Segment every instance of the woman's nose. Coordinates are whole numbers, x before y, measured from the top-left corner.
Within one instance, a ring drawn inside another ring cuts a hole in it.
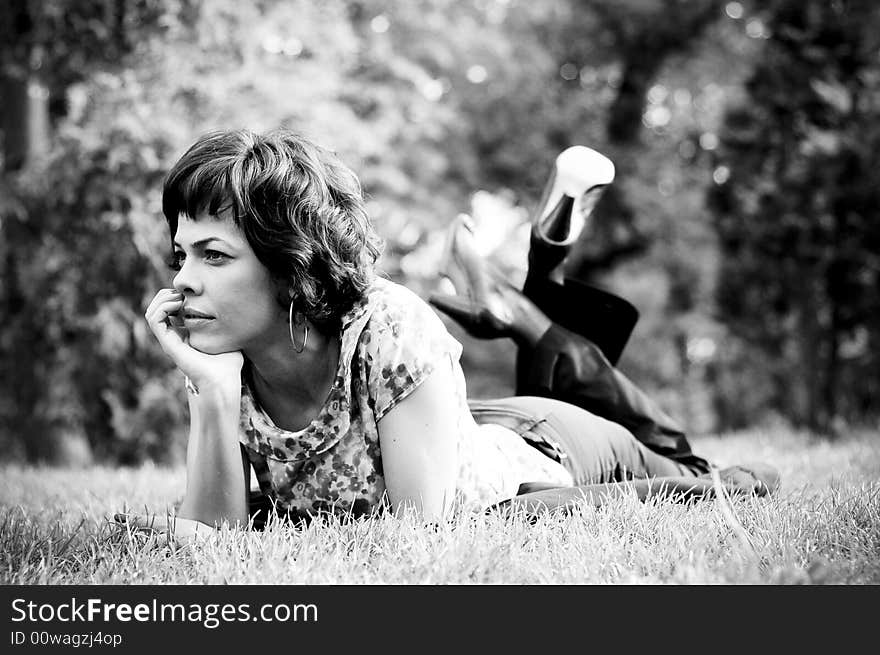
[[[184,262],[181,268],[175,275],[172,281],[172,285],[175,290],[181,293],[193,295],[200,293],[201,286],[197,279],[191,266]]]

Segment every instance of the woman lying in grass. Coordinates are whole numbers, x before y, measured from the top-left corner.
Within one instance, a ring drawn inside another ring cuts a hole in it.
[[[692,454],[684,435],[586,339],[554,323],[524,295],[499,279],[475,254],[466,224],[452,224],[447,273],[464,295],[434,297],[433,302],[482,337],[510,336],[519,344],[523,372],[520,387],[538,394],[469,403],[459,362],[460,347],[431,308],[414,293],[375,274],[381,243],[366,213],[359,181],[335,156],[295,134],[238,131],[209,134],[193,145],[170,171],[163,190],[163,208],[173,242],[173,286],[157,292],[145,316],[163,350],[185,375],[191,419],[186,465],[186,492],[174,522],[178,537],[226,524],[245,527],[259,504],[249,503],[250,469],[255,470],[262,497],[293,518],[328,512],[357,517],[384,508],[397,513],[411,507],[427,521],[444,520],[458,504],[479,510],[506,502],[539,511],[585,501],[597,504],[628,479],[640,497],[673,491],[699,495],[712,490],[706,461]],[[735,468],[722,472],[730,489],[764,494],[775,485],[775,474]],[[552,244],[539,220],[534,231],[531,282],[552,272],[538,246]],[[153,525],[146,517],[133,517],[136,526]]]

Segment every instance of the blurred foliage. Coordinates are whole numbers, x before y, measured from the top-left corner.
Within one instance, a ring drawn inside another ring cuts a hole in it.
[[[830,415],[862,420],[875,411],[877,313],[876,206],[868,184],[877,132],[875,16],[859,3],[805,3],[838,32],[832,41],[789,23],[781,0],[767,11],[713,0],[564,0],[539,4],[520,0],[266,0],[250,3],[222,0],[10,1],[0,6],[0,268],[0,446],[6,459],[180,462],[186,441],[182,382],[147,332],[142,309],[170,276],[163,263],[169,243],[159,204],[162,174],[198,135],[213,128],[291,126],[337,151],[362,177],[372,216],[389,244],[382,265],[389,275],[425,295],[435,286],[445,226],[459,212],[471,213],[478,222],[486,251],[514,281],[523,275],[527,220],[559,151],[578,142],[610,154],[619,171],[569,269],[633,300],[643,315],[620,366],[696,430],[721,429],[774,412],[800,420],[800,407],[786,399],[793,375],[808,384],[819,348],[802,331],[809,300],[817,326],[839,325],[836,383],[842,387]],[[465,346],[463,362],[473,396],[511,393],[514,346],[507,341],[477,342],[446,321]],[[779,313],[752,297],[773,291],[793,308]],[[803,245],[784,258],[778,254],[794,233]],[[845,43],[863,44],[864,60],[840,50]],[[837,300],[857,292],[865,301],[845,308]],[[871,378],[858,397],[843,390]],[[824,291],[797,284],[812,278]],[[827,394],[814,393],[811,401],[827,403]]]
[[[747,358],[736,357],[740,380],[726,385],[741,392],[724,399],[725,411],[743,425],[757,412],[772,408],[799,424],[826,432],[876,412],[876,400],[880,394],[880,294],[880,188],[876,180],[880,159],[880,6],[867,0],[810,1],[776,0],[763,9],[770,34],[760,60],[746,82],[744,98],[728,108],[714,172],[718,183],[711,195],[722,252],[719,286],[719,315]],[[745,386],[760,373],[771,382],[758,390]]]

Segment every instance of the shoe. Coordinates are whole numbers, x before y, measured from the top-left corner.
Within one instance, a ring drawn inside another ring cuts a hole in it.
[[[555,245],[570,245],[576,241],[604,187],[613,182],[615,171],[612,161],[595,150],[582,146],[571,146],[558,155],[541,200],[532,218],[533,233],[542,241]],[[578,200],[577,212],[573,211]]]
[[[452,318],[458,323],[473,337],[483,339],[491,339],[514,336],[512,325],[494,314],[487,306],[482,306],[471,300],[454,295],[434,294],[429,297],[429,303]]]
[[[488,294],[488,285],[487,274],[482,270],[485,265],[474,244],[475,236],[475,226],[469,215],[459,214],[452,222],[447,230],[443,252],[439,266],[439,274],[450,281],[457,294],[463,294],[472,299],[484,299]]]
[[[474,245],[474,229],[469,217],[460,214],[453,222],[448,231],[441,270],[441,275],[449,279],[458,295],[432,294],[428,302],[455,320],[472,336],[485,339],[513,336],[513,325],[511,312],[505,307],[499,292],[503,283],[499,281],[501,277],[478,253]]]
[[[572,146],[558,155],[541,199],[532,218],[529,258],[529,275],[550,275],[564,259],[583,230],[590,215],[604,188],[613,181],[615,172],[612,161],[600,153],[584,146]]]

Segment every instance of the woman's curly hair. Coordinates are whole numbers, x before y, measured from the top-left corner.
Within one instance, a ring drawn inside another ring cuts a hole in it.
[[[357,176],[333,154],[296,133],[280,129],[261,135],[245,130],[213,132],[200,138],[175,164],[165,179],[162,203],[173,241],[181,213],[194,220],[200,212],[213,216],[231,206],[233,218],[261,262],[278,282],[283,294],[279,301],[285,308],[293,299],[294,309],[325,329],[338,329],[340,319],[366,291],[374,276],[375,263],[384,247],[365,210],[363,195]]]

